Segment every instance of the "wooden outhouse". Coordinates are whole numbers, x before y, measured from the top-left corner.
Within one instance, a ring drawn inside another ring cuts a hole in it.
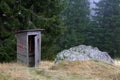
[[[17,61],[25,64],[28,66],[33,67],[37,67],[39,65],[41,58],[41,31],[43,31],[43,29],[32,29],[30,30],[23,30],[19,31],[16,33],[17,41]]]

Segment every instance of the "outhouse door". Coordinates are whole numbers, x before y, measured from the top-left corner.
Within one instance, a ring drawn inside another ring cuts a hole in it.
[[[40,43],[38,35],[36,36],[35,37],[35,66],[38,66],[40,62],[40,52],[39,54],[40,50],[40,46],[39,48]]]
[[[35,67],[39,65],[40,59],[40,46],[39,35],[35,34],[36,35],[29,35],[28,38],[28,58],[29,64],[28,65],[32,67],[34,67],[35,65]]]

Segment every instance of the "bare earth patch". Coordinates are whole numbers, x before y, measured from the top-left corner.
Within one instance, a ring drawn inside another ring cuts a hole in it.
[[[54,64],[54,62],[46,61],[42,61],[39,67],[35,68],[26,67],[26,66],[20,64],[14,63],[6,63],[0,64],[0,80],[9,80],[7,79],[12,80],[120,80],[120,66],[115,60],[115,64],[110,64],[94,61],[80,61],[70,62],[66,62],[66,61],[58,63],[59,64]]]

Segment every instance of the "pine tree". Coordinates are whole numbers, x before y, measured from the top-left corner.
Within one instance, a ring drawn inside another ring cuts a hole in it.
[[[119,39],[120,31],[120,0],[103,0],[99,1],[99,3],[96,3],[97,8],[95,9],[96,13],[96,16],[94,18],[95,24],[99,30],[99,34],[98,32],[96,36],[95,34],[95,39],[98,39],[98,41],[96,41],[96,43],[101,49],[109,52],[112,57],[114,57],[120,55],[120,50],[119,52],[120,44],[120,37]]]
[[[89,1],[87,0],[64,0],[65,3],[66,1],[66,7],[64,11],[62,12],[61,16],[63,21],[63,25],[66,26],[66,30],[64,34],[60,36],[62,37],[59,40],[59,42],[60,50],[72,47],[73,46],[79,45],[84,43],[86,39],[87,35],[87,31],[89,27],[89,11],[90,13],[89,8]]]
[[[42,37],[43,41],[42,39],[42,59],[54,59],[55,54],[54,54],[57,48],[56,45],[56,40],[59,36],[64,30],[62,29],[64,29],[61,25],[61,21],[59,16],[64,7],[63,2],[62,4],[61,0],[35,0],[37,1],[33,0],[27,0],[26,2],[23,0],[22,1],[24,2],[22,2],[25,7],[26,5],[28,10],[29,9],[33,11],[31,15],[32,17],[30,18],[32,18],[30,22],[32,22],[33,23],[35,27],[40,28],[46,29],[45,30]]]
[[[53,46],[55,46],[56,38],[60,35],[62,31],[61,22],[59,16],[60,13],[63,8],[63,6],[60,0],[1,0],[0,3],[0,62],[6,61],[10,61],[15,59],[16,57],[16,45],[15,32],[18,30],[32,29],[41,28],[45,29],[44,35],[42,35],[43,40],[42,45],[42,54],[43,52],[42,58],[48,59],[47,58],[52,56],[50,55],[46,55],[49,53],[54,53],[53,47],[55,48],[57,48]]]

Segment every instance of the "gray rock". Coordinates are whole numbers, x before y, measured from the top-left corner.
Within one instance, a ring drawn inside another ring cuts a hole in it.
[[[82,45],[78,45],[80,46],[73,47],[67,50],[64,50],[57,54],[56,58],[55,59],[55,63],[56,63],[60,61],[66,60],[68,61],[72,61],[87,60],[95,60],[109,63],[113,63],[114,62],[112,58],[109,56],[107,52],[104,52],[100,51],[96,46],[95,48],[91,46]]]

